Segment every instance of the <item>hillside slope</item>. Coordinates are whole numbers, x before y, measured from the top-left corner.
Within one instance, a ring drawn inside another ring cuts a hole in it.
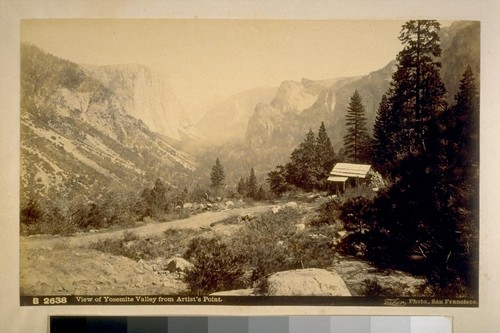
[[[134,190],[157,177],[162,177],[169,180],[180,179],[196,167],[190,156],[175,149],[158,135],[153,132],[141,121],[129,115],[114,93],[108,89],[98,80],[90,76],[78,65],[48,54],[32,45],[23,44],[21,50],[21,201],[29,198],[59,196],[70,197],[77,194],[90,198],[103,193],[111,188]]]

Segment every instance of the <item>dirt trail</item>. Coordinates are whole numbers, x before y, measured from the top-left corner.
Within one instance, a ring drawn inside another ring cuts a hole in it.
[[[206,212],[183,219],[167,222],[150,224],[142,226],[118,230],[84,234],[64,237],[42,236],[21,237],[21,243],[23,247],[51,247],[60,244],[73,248],[83,246],[108,238],[117,238],[122,236],[125,231],[129,231],[139,236],[143,237],[149,235],[157,235],[162,233],[166,230],[175,228],[190,229],[196,229],[202,227],[207,227],[212,223],[219,221],[234,215],[261,214],[271,209],[275,205],[263,205],[259,206],[242,208],[228,209],[222,211],[210,212]]]

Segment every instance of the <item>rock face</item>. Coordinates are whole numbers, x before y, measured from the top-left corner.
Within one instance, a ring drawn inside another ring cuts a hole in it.
[[[134,64],[126,65],[90,66],[88,65],[82,66],[87,74],[100,80],[117,98],[125,112],[137,119],[141,119],[151,130],[162,134],[174,139],[180,140],[183,132],[189,132],[192,122],[186,111],[183,108],[177,97],[173,93],[166,76],[161,73],[156,72],[145,66]]]
[[[311,268],[309,269],[303,269],[279,272],[272,275],[268,278],[268,295],[271,296],[352,296],[341,277],[335,273],[321,269]]]

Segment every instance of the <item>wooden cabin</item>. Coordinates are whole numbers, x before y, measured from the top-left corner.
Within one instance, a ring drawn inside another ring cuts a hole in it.
[[[337,163],[331,171],[327,180],[331,183],[330,190],[336,193],[345,191],[347,187],[353,187],[365,182],[369,173],[373,171],[371,165],[362,164],[342,163]]]

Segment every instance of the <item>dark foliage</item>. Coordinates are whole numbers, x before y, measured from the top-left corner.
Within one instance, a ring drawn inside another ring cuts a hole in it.
[[[277,166],[277,170],[273,171],[272,171],[268,174],[267,181],[268,184],[271,192],[275,195],[279,197],[287,191],[288,191],[290,187],[287,182],[286,179],[285,174],[285,170],[283,166]]]
[[[340,201],[336,198],[325,203],[323,203],[319,209],[319,214],[316,219],[312,221],[311,225],[315,226],[330,225],[334,225],[339,223],[340,211]]]
[[[387,149],[393,153],[386,158],[395,164],[389,166],[389,172],[395,177],[399,176],[397,164],[409,154],[425,153],[434,144],[429,141],[438,139],[433,135],[439,126],[438,117],[446,108],[445,95],[445,88],[439,74],[441,65],[439,61],[441,50],[438,32],[440,28],[438,21],[426,20],[411,20],[404,25],[399,37],[404,47],[397,57],[398,63],[397,68],[393,75],[388,97],[391,109],[388,121],[389,125],[387,134],[391,140]]]
[[[226,243],[217,238],[195,238],[190,244],[184,256],[189,261],[195,265],[193,269],[187,272],[184,279],[193,294],[207,294],[218,291],[236,289],[241,288],[244,284],[243,277],[245,264],[248,257],[233,252]]]
[[[224,184],[225,176],[224,172],[224,168],[220,162],[219,158],[217,158],[213,167],[212,166],[212,171],[210,177],[211,182],[211,186],[214,187],[218,188],[222,186]]]
[[[391,106],[385,94],[383,95],[377,113],[373,130],[372,150],[373,154],[373,164],[376,169],[386,173],[392,152],[389,148],[393,144],[394,140],[393,135],[395,131],[390,128],[395,125],[391,123]]]
[[[371,229],[372,225],[373,218],[373,214],[371,206],[372,201],[364,197],[357,197],[349,200],[343,203],[340,208],[341,213],[339,217],[344,223],[345,230],[357,232],[362,234]]]
[[[290,161],[284,166],[278,166],[276,170],[269,173],[267,180],[271,190],[275,195],[279,196],[293,187],[299,188],[308,191],[316,189],[322,190],[327,187],[327,179],[328,175],[336,161],[334,150],[325,128],[323,121],[318,132],[318,136],[315,137],[314,132],[310,129],[306,136],[305,140],[293,151],[290,157]]]
[[[377,165],[382,166],[385,172],[393,177],[391,187],[381,191],[373,201],[359,198],[348,201],[341,207],[341,217],[347,230],[352,231],[344,240],[342,248],[352,254],[361,255],[383,266],[402,268],[426,276],[435,294],[443,296],[472,296],[476,294],[478,266],[477,260],[479,217],[478,207],[479,161],[479,104],[473,76],[470,68],[464,73],[454,107],[446,109],[444,86],[439,76],[440,63],[439,24],[434,21],[409,21],[403,27],[400,38],[405,48],[398,55],[398,67],[393,76],[389,97],[381,102],[375,128],[374,147]],[[370,285],[370,292],[377,291],[376,285]]]

